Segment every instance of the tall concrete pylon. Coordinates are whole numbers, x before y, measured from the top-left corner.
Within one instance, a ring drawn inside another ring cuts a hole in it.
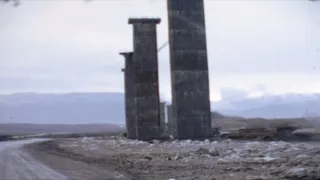
[[[172,115],[176,125],[176,131],[174,134],[175,138],[180,139],[192,139],[205,138],[210,136],[212,131],[211,122],[210,102],[209,91],[209,78],[207,54],[206,34],[205,29],[205,23],[204,4],[203,0],[167,0],[169,36],[170,62],[171,70],[172,96]]]
[[[135,96],[134,87],[134,78],[133,80],[134,75],[133,54],[133,52],[121,52],[120,55],[124,56],[125,60],[125,68],[121,70],[124,72],[124,77],[125,97],[125,108],[126,126],[127,138],[132,139],[136,139],[137,137],[137,129],[136,110],[136,106],[134,100],[134,94]]]
[[[133,49],[134,83],[134,92],[135,90],[134,100],[136,105],[137,135],[137,139],[142,140],[149,140],[156,139],[160,137],[161,130],[160,126],[159,89],[158,70],[157,37],[156,25],[160,23],[161,20],[158,18],[129,18],[128,23],[133,25]]]

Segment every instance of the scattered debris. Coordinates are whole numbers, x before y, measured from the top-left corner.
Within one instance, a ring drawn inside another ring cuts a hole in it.
[[[209,154],[209,150],[201,147],[202,148],[200,148],[194,152],[197,154],[200,155],[206,154]]]
[[[179,153],[177,153],[174,158],[174,160],[178,160],[182,158]]]
[[[313,169],[301,167],[293,167],[286,171],[283,177],[284,179],[297,180],[305,180],[316,179],[314,180],[320,179],[320,170],[319,168],[315,169],[315,168]]]
[[[99,158],[103,157],[107,162],[111,162],[115,159],[121,159],[123,163],[115,163],[118,169],[122,169],[138,179],[150,179],[150,174],[152,174],[152,179],[169,179],[173,177],[177,179],[228,179],[232,180],[241,179],[259,180],[270,179],[274,180],[309,179],[319,179],[320,175],[319,165],[320,163],[320,142],[296,142],[274,141],[240,141],[228,139],[221,141],[217,141],[203,140],[205,141],[191,140],[153,141],[149,143],[144,141],[130,140],[122,137],[104,138],[103,139],[93,138],[78,138],[61,140],[60,147],[78,154]]]
[[[151,155],[147,154],[148,155],[144,155],[143,158],[144,159],[148,160],[152,160],[153,159]]]
[[[219,152],[216,148],[213,148],[209,150],[209,154],[212,156],[219,156],[220,153]]]

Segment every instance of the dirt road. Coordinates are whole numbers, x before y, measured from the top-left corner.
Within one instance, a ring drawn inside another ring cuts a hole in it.
[[[32,146],[32,144],[38,142],[47,141],[43,139],[29,139],[31,140],[8,141],[4,142],[0,142],[0,180],[44,180],[42,179],[50,180],[127,180],[128,178],[121,174],[110,170],[106,167],[96,165],[78,161],[70,159],[66,157],[57,156],[43,151],[40,151],[34,148],[28,148],[28,146]]]
[[[34,140],[9,141],[3,142],[0,143],[0,179],[7,180],[24,180],[45,179],[60,180],[64,180],[68,179],[66,176],[35,160],[31,155],[24,151],[23,151],[22,147],[26,144],[36,142],[44,140],[38,140],[32,139]]]

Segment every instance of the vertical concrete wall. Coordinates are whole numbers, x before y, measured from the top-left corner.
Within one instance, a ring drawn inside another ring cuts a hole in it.
[[[165,117],[166,119],[165,114],[165,104],[164,102],[160,102],[160,124],[161,132],[162,134],[165,130],[166,128],[166,124]]]
[[[135,18],[129,18],[128,23],[133,25],[133,43],[134,53],[133,57],[134,67],[134,86],[135,94],[134,98],[136,106],[137,120],[137,138],[141,140],[148,140],[155,139],[160,137],[160,125],[159,102],[158,67],[157,42],[156,25],[160,23],[160,19],[156,18],[149,19],[145,18],[141,19]]]
[[[205,25],[204,4],[203,0],[167,0],[169,31],[170,63],[171,67],[172,95],[172,113],[173,117],[177,122],[177,132],[175,138],[181,139],[194,138],[202,138],[210,136],[211,132],[211,119],[209,93],[209,80],[207,56],[207,51]]]
[[[135,92],[134,91],[134,73],[133,56],[133,52],[124,52],[119,54],[125,57],[125,68],[121,70],[124,72],[124,77],[125,97],[125,110],[126,124],[127,138],[132,139],[136,139],[137,137],[137,130],[136,122],[137,124],[136,117],[136,111],[134,99]]]
[[[177,123],[173,116],[172,105],[167,105],[166,108],[167,108],[167,112],[168,126],[169,134],[174,136],[175,138],[177,135]]]

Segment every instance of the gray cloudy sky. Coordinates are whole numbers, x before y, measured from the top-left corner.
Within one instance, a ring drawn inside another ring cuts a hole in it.
[[[120,70],[123,66],[124,60],[118,53],[123,50],[132,50],[132,27],[127,24],[127,17],[161,17],[162,21],[158,28],[158,42],[159,46],[168,40],[166,2],[162,0],[98,0],[88,3],[80,0],[50,1],[34,0],[30,1],[22,0],[22,5],[16,8],[8,4],[0,4],[0,93],[31,92],[51,92],[114,91],[119,92],[123,91],[123,75]],[[265,94],[280,94],[294,92],[305,93],[320,92],[320,2],[311,2],[306,0],[260,1],[233,1],[205,0],[210,79],[211,99],[218,100],[230,93],[230,89],[240,89],[246,92],[246,96],[257,96]],[[170,96],[169,56],[167,47],[159,53],[160,85],[161,97],[168,100]]]

